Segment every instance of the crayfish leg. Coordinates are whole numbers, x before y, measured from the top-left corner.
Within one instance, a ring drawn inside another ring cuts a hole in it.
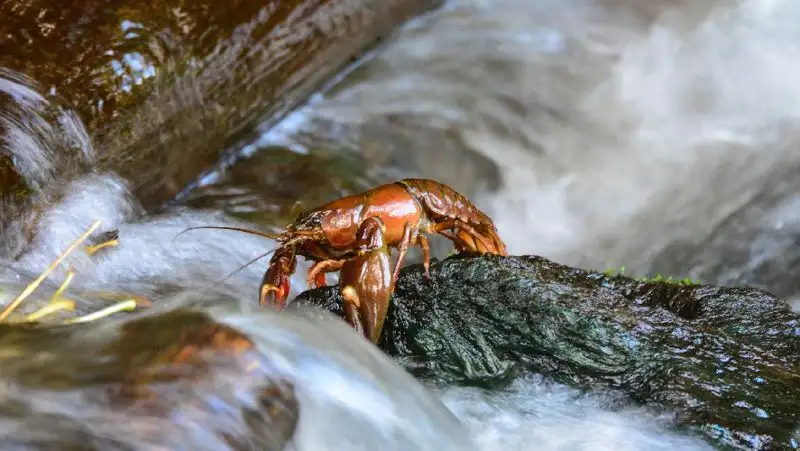
[[[508,255],[507,249],[505,243],[501,239],[495,230],[489,229],[487,233],[493,241],[495,246],[497,255],[506,256]]]
[[[408,247],[410,246],[412,237],[412,227],[407,221],[404,226],[403,235],[399,244],[398,245],[399,254],[397,260],[395,264],[395,269],[392,276],[393,284],[398,280],[400,270],[407,254]]]
[[[308,286],[313,287],[317,288],[325,286],[327,284],[326,277],[326,272],[322,271],[324,272],[321,272],[317,273],[313,279],[313,285]]]
[[[487,238],[470,224],[456,219],[455,223],[456,229],[456,233],[469,245],[471,249],[480,253],[495,253],[496,250],[494,245],[487,242]],[[472,242],[470,243],[467,239],[468,239]]]
[[[478,231],[471,225],[459,219],[452,219],[440,223],[433,227],[434,232],[442,235],[453,241],[456,248],[459,252],[467,250],[484,254],[488,253],[502,255],[506,255],[505,247],[494,232],[489,230],[488,237]],[[447,230],[454,229],[454,231]]]
[[[308,273],[307,282],[310,288],[318,288],[326,285],[326,273],[340,270],[344,264],[344,260],[336,260],[330,259],[316,262],[311,268]]]
[[[448,230],[442,230],[438,233],[452,241],[457,252],[462,252],[470,249],[470,247],[465,243],[461,237],[452,232]]]
[[[423,256],[423,264],[426,278],[429,280],[431,279],[430,272],[430,249],[428,239],[423,235],[419,233],[417,241],[422,250]],[[396,278],[395,281],[396,284]]]

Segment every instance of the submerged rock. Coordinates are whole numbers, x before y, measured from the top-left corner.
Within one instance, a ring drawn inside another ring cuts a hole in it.
[[[252,341],[242,333],[199,312],[175,311],[169,313],[136,319],[126,323],[90,323],[85,326],[43,328],[0,324],[0,378],[5,389],[0,392],[0,432],[5,447],[16,449],[141,450],[159,448],[194,450],[226,449],[245,450],[283,450],[294,434],[299,419],[299,403],[292,378],[280,372],[272,357],[258,350]]]
[[[382,349],[402,363],[415,375],[437,382],[490,386],[504,383],[523,373],[538,373],[577,388],[612,390],[631,400],[674,415],[679,424],[705,436],[715,445],[739,449],[795,449],[800,440],[798,406],[800,389],[800,319],[783,301],[759,289],[690,285],[668,282],[643,282],[620,276],[612,277],[560,265],[540,257],[477,257],[455,256],[432,265],[430,282],[419,265],[402,269],[380,345]],[[294,302],[315,304],[341,315],[341,298],[335,287],[326,287],[302,293]]]

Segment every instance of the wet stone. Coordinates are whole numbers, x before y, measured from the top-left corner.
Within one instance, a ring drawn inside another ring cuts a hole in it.
[[[50,0],[0,3],[0,68],[31,77],[46,100],[75,112],[92,138],[97,155],[94,169],[115,171],[131,183],[133,191],[148,210],[156,210],[176,196],[205,172],[213,169],[223,155],[228,157],[307,99],[347,65],[357,59],[409,19],[440,5],[442,0],[326,0],[187,2],[176,0],[95,0],[67,3]]]
[[[299,406],[291,379],[278,371],[268,356],[257,350],[245,335],[200,313],[178,310],[169,313],[139,318],[119,325],[91,323],[86,327],[63,327],[37,328],[25,325],[0,327],[0,377],[14,389],[0,394],[0,428],[4,431],[4,444],[22,449],[117,449],[142,450],[162,447],[180,449],[283,450],[294,433],[299,415]]]
[[[610,390],[625,396],[628,400],[674,416],[679,425],[704,436],[709,442],[727,449],[793,449],[800,423],[796,408],[800,393],[800,316],[792,313],[784,301],[758,289],[691,285],[669,282],[643,282],[620,276],[613,277],[560,265],[541,257],[476,257],[459,255],[432,264],[430,282],[419,265],[404,268],[392,300],[380,347],[414,374],[431,382],[498,387],[523,374],[537,373],[582,390]],[[335,287],[326,287],[302,293],[294,302],[315,304],[341,315],[341,298]]]

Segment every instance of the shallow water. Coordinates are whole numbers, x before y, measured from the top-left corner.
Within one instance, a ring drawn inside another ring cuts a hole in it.
[[[567,387],[556,385],[545,385],[534,377],[515,382],[508,390],[500,393],[461,388],[448,389],[442,392],[442,400],[466,425],[481,450],[644,450],[710,450],[715,449],[702,441],[665,431],[669,424],[669,418],[661,418],[638,409],[608,410],[601,396],[587,396]]]
[[[704,275],[707,282],[752,283],[790,297],[797,287],[782,281],[730,276],[722,270],[709,275],[700,267],[681,267],[666,256],[674,245],[687,241],[692,253],[703,254],[703,244],[734,214],[777,180],[793,180],[798,163],[798,87],[800,35],[793,25],[800,15],[800,5],[792,0],[757,1],[643,2],[634,0],[600,1],[461,0],[449,2],[449,10],[427,20],[420,20],[364,68],[354,80],[306,111],[310,130],[320,118],[344,124],[364,124],[386,115],[411,115],[435,129],[455,128],[470,148],[493,158],[502,169],[503,189],[477,199],[497,223],[512,252],[540,254],[568,264],[597,269],[622,266],[639,275],[666,271],[677,277]],[[795,215],[777,209],[778,219],[745,225],[766,242],[786,242],[774,236],[778,227],[798,231]],[[745,274],[751,262],[763,257],[763,243],[729,263]],[[775,262],[784,279],[792,279],[792,262]],[[718,253],[706,256],[705,266],[711,265]],[[436,152],[422,147],[408,152]]]
[[[501,170],[502,187],[475,196],[475,201],[494,218],[512,254],[540,254],[563,263],[595,268],[624,265],[639,274],[652,271],[654,259],[674,242],[706,234],[757,193],[766,179],[799,163],[795,145],[799,108],[800,36],[795,27],[800,5],[788,0],[728,2],[661,2],[658,7],[634,1],[525,0],[458,0],[432,16],[417,20],[340,86],[285,121],[281,129],[267,134],[258,145],[281,144],[305,153],[298,133],[314,134],[320,120],[346,125],[363,124],[388,115],[410,115],[432,130],[455,130],[469,148],[493,159]],[[243,225],[215,213],[176,209],[163,217],[132,221],[138,208],[122,182],[112,174],[97,174],[73,184],[69,198],[45,214],[37,243],[4,277],[18,283],[14,273],[37,274],[96,219],[103,219],[103,229],[117,228],[125,239],[117,251],[93,258],[77,254],[67,261],[77,272],[74,287],[130,291],[169,301],[179,290],[194,289],[238,304],[234,312],[219,310],[220,317],[254,334],[266,346],[281,340],[290,367],[318,387],[302,400],[311,413],[299,435],[298,449],[355,449],[351,439],[365,439],[365,449],[403,437],[405,449],[456,446],[461,432],[430,395],[376,353],[354,360],[346,356],[368,351],[350,331],[267,315],[246,317],[265,263],[250,266],[218,284],[224,276],[270,247],[270,240],[226,231],[179,232],[192,225]],[[609,408],[602,395],[582,397],[570,389],[527,378],[498,394],[463,388],[432,391],[463,423],[482,450],[709,449],[705,444],[670,429],[670,421],[638,410]],[[21,138],[49,132],[21,129],[18,145],[29,145],[26,176],[44,181],[51,172],[39,158],[58,144]],[[88,156],[92,153],[80,124],[65,116],[77,146]],[[302,262],[293,284],[295,293],[304,288]],[[50,291],[66,275],[62,268],[51,279]],[[340,421],[327,423],[317,418],[328,413]],[[419,145],[408,152],[436,152]],[[330,438],[346,430],[339,443]],[[793,225],[791,210],[784,218]],[[397,396],[414,390],[414,397]]]

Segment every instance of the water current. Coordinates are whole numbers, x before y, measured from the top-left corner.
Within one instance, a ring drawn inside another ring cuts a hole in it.
[[[632,0],[454,0],[442,10],[407,25],[394,40],[355,71],[353,80],[316,99],[262,137],[261,144],[291,144],[300,153],[305,149],[293,139],[301,129],[313,134],[319,120],[351,125],[388,115],[411,115],[431,127],[454,129],[471,149],[492,159],[501,168],[501,188],[479,194],[474,200],[494,218],[512,254],[540,254],[563,263],[599,269],[622,265],[647,271],[655,257],[675,241],[707,232],[750,198],[766,177],[798,162],[796,124],[800,117],[800,32],[795,25],[800,17],[800,3],[784,0],[636,2]],[[177,303],[200,284],[205,297],[223,300],[210,308],[223,320],[240,327],[284,360],[287,370],[306,382],[300,394],[304,413],[295,449],[463,449],[500,450],[607,450],[710,449],[706,444],[671,428],[670,420],[639,409],[615,409],[602,394],[584,394],[533,378],[520,380],[504,391],[484,391],[471,388],[423,387],[339,323],[252,312],[251,299],[264,267],[254,264],[218,285],[209,284],[264,250],[264,238],[220,232],[175,236],[189,225],[235,224],[220,214],[179,209],[157,218],[131,221],[138,208],[115,174],[95,174],[76,181],[66,201],[44,213],[39,242],[4,277],[38,273],[96,218],[127,237],[119,251],[99,260],[75,254],[68,262],[78,271],[75,283],[84,287],[134,291]],[[32,120],[5,124],[28,178],[47,183],[48,129]],[[4,78],[0,87],[32,112],[41,100],[35,92]],[[65,112],[66,129],[89,156],[93,152],[81,124]],[[294,289],[305,288],[299,276]]]

